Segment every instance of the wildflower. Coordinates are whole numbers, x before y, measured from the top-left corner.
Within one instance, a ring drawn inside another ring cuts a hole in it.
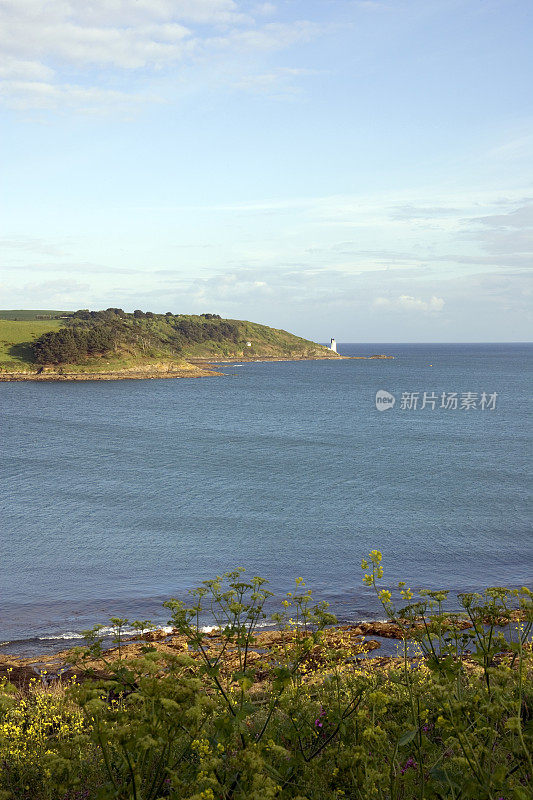
[[[411,757],[409,757],[402,768],[401,769],[401,774],[404,775],[408,770],[409,769],[417,769],[418,765],[416,761]]]
[[[378,595],[381,601],[385,604],[390,603],[392,596],[389,590],[381,590]]]

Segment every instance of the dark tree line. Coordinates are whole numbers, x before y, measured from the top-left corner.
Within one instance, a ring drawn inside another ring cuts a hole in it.
[[[210,320],[208,324],[186,318],[176,320],[173,326],[176,332],[184,344],[191,343],[198,343],[210,340],[221,342],[222,341],[229,340],[236,343],[239,339],[239,327],[235,324],[224,321]]]
[[[76,362],[92,355],[103,354],[112,350],[115,346],[116,336],[114,329],[104,325],[97,325],[90,328],[66,328],[44,334],[33,343],[34,362],[41,364],[51,363],[55,364]]]
[[[71,315],[71,320],[76,321],[81,320],[95,322],[111,322],[116,321],[117,318],[124,319],[130,316],[123,309],[117,308],[110,308],[100,311],[90,311],[87,309],[82,309],[75,312]]]
[[[209,341],[237,343],[241,339],[238,325],[221,319],[218,315],[202,315],[202,320],[170,316],[156,315],[151,312],[136,311],[132,314],[126,314],[122,309],[110,308],[104,311],[79,310],[73,313],[65,328],[43,335],[32,344],[34,361],[39,364],[75,363],[93,355],[104,355],[123,346],[131,352],[140,351],[144,354],[151,351],[168,351],[177,356],[187,345]]]

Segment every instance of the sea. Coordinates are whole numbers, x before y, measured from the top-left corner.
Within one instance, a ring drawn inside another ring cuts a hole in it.
[[[1,530],[0,653],[34,657],[83,643],[82,631],[113,616],[169,622],[163,602],[172,597],[187,601],[189,591],[204,581],[238,567],[270,580],[270,614],[301,576],[317,601],[325,600],[342,623],[384,618],[373,590],[362,585],[361,558],[374,548],[383,552],[383,587],[393,587],[402,579],[412,588],[447,588],[454,595],[495,585],[531,586],[533,555],[529,495],[531,344],[338,344],[339,353],[350,356],[390,355],[395,358],[286,362],[229,363],[218,366],[223,376],[192,379],[0,383],[1,447]]]

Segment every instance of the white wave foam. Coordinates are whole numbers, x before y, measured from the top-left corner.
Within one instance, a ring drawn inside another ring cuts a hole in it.
[[[53,635],[43,636],[37,637],[39,641],[80,640],[85,638],[81,632],[76,632],[68,631]],[[99,631],[99,635],[105,637],[115,636],[117,630],[112,626],[103,626]],[[275,623],[268,620],[264,620],[257,623],[255,627],[258,629],[267,628],[275,628]],[[221,629],[216,625],[205,625],[200,627],[201,633],[212,633]],[[127,637],[139,635],[139,631],[129,627],[122,628],[122,636]],[[172,633],[174,629],[173,626],[165,626],[161,625],[149,630],[156,631],[161,631],[168,635]]]
[[[220,630],[219,626],[213,625],[205,625],[200,627],[200,631],[203,633],[210,633],[215,632]],[[259,622],[255,625],[255,628],[271,628],[276,627],[274,623],[267,620]]]
[[[80,639],[84,638],[83,633],[69,632],[65,632],[57,635],[51,635],[38,637],[39,640],[44,641]],[[112,626],[104,626],[99,631],[99,635],[105,637],[115,635],[116,629]],[[131,636],[138,635],[139,631],[132,628],[122,628],[122,636]],[[149,630],[162,631],[166,634],[170,634],[173,630],[173,626],[161,626]]]
[[[156,626],[155,628],[151,629],[152,631],[157,632],[161,631],[165,633],[166,634],[170,634],[174,631],[174,627],[172,626]],[[138,631],[131,631],[131,635],[134,635],[138,634]],[[144,631],[147,632],[149,631]]]

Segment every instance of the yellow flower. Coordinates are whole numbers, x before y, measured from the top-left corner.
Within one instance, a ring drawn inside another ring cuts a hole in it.
[[[390,591],[385,590],[381,590],[378,595],[382,603],[386,604],[390,603],[392,596],[390,592]]]

